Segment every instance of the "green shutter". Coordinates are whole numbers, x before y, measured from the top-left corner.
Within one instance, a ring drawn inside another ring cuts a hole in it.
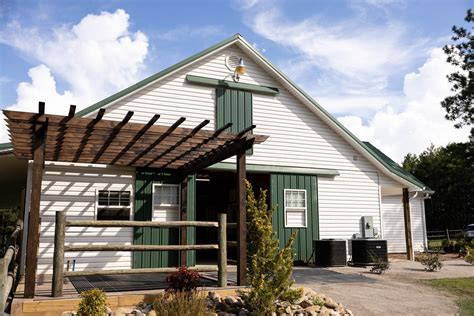
[[[238,133],[253,124],[253,120],[252,113],[253,109],[252,100],[252,92],[229,89],[222,87],[216,87],[216,113],[215,117],[216,121],[215,128],[217,129],[228,123],[234,123],[231,127],[226,130],[226,132]],[[253,150],[249,150],[246,154],[251,154]]]
[[[295,261],[306,261],[310,259],[312,252],[312,241],[319,239],[318,199],[317,184],[317,176],[311,175],[279,174],[271,174],[270,185],[271,205],[277,208],[272,217],[274,231],[276,232],[280,242],[280,247],[284,247],[293,231],[298,231],[297,238],[294,243],[295,255]],[[307,228],[285,228],[284,213],[284,189],[305,189],[307,193]]]
[[[141,221],[151,221],[152,215],[152,197],[153,183],[180,184],[178,175],[142,169],[137,169],[136,173],[135,190],[135,201],[134,220]],[[133,244],[140,245],[166,245],[179,244],[179,228],[159,228],[143,227],[141,228],[134,228]],[[133,252],[132,258],[133,268],[143,268],[172,267],[178,265],[178,251],[143,251],[141,252]]]

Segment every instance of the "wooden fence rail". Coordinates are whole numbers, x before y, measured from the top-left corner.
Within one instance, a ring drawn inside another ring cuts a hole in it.
[[[177,268],[158,268],[136,269],[105,270],[93,271],[64,271],[64,252],[69,251],[167,251],[173,250],[182,251],[210,249],[218,249],[218,266],[213,266],[196,268],[191,266],[190,270],[196,270],[201,272],[218,271],[218,284],[221,288],[227,286],[227,240],[226,236],[227,220],[226,214],[219,214],[219,222],[183,221],[155,222],[131,221],[67,221],[65,211],[57,211],[56,216],[54,243],[53,275],[52,294],[53,297],[62,297],[64,277],[73,276],[98,275],[123,274],[136,273],[161,272],[174,272]],[[66,227],[157,227],[161,228],[184,227],[218,227],[218,244],[196,245],[102,245],[65,245]]]
[[[9,298],[18,283],[19,277],[19,273],[18,275],[20,256],[18,255],[20,252],[21,238],[21,234],[23,230],[23,222],[18,219],[16,228],[9,238],[9,245],[4,256],[0,261],[0,314],[4,313],[8,307]]]
[[[459,230],[454,230],[444,229],[446,230],[427,231],[427,238],[428,240],[439,239],[446,239],[450,240],[451,238],[455,238],[457,234],[459,234],[463,232],[463,230],[457,229]]]

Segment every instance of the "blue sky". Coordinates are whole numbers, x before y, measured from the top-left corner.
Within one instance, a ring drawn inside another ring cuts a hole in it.
[[[430,144],[443,145],[451,141],[467,141],[468,130],[455,130],[450,122],[445,122],[438,102],[450,91],[444,76],[452,70],[444,61],[445,57],[439,49],[448,42],[453,24],[461,24],[471,2],[458,0],[446,1],[363,0],[353,1],[271,1],[261,0],[227,1],[18,1],[2,0],[0,11],[0,108],[35,110],[38,97],[46,100],[51,112],[65,112],[69,101],[84,107],[215,43],[236,33],[242,35],[362,139],[373,142],[398,161],[408,152],[420,152]],[[0,141],[8,141],[4,128],[0,129]]]

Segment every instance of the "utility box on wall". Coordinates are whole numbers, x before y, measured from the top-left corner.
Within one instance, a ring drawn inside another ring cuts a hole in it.
[[[361,218],[362,226],[362,234],[363,238],[374,238],[375,236],[375,232],[373,224],[373,217],[371,216],[364,216]]]

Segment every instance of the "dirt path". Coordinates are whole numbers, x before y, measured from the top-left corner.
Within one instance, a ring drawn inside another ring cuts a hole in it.
[[[368,269],[348,267],[323,269],[319,268],[305,268],[295,267],[294,276],[297,284],[308,287],[331,297],[353,311],[357,315],[456,315],[458,308],[453,297],[437,291],[422,283],[421,279],[446,278],[465,277],[474,276],[474,266],[467,265],[463,260],[444,261],[444,266],[441,271],[433,273],[423,271],[422,266],[416,262],[396,259],[391,263],[391,268],[385,275],[374,275],[369,273]]]

